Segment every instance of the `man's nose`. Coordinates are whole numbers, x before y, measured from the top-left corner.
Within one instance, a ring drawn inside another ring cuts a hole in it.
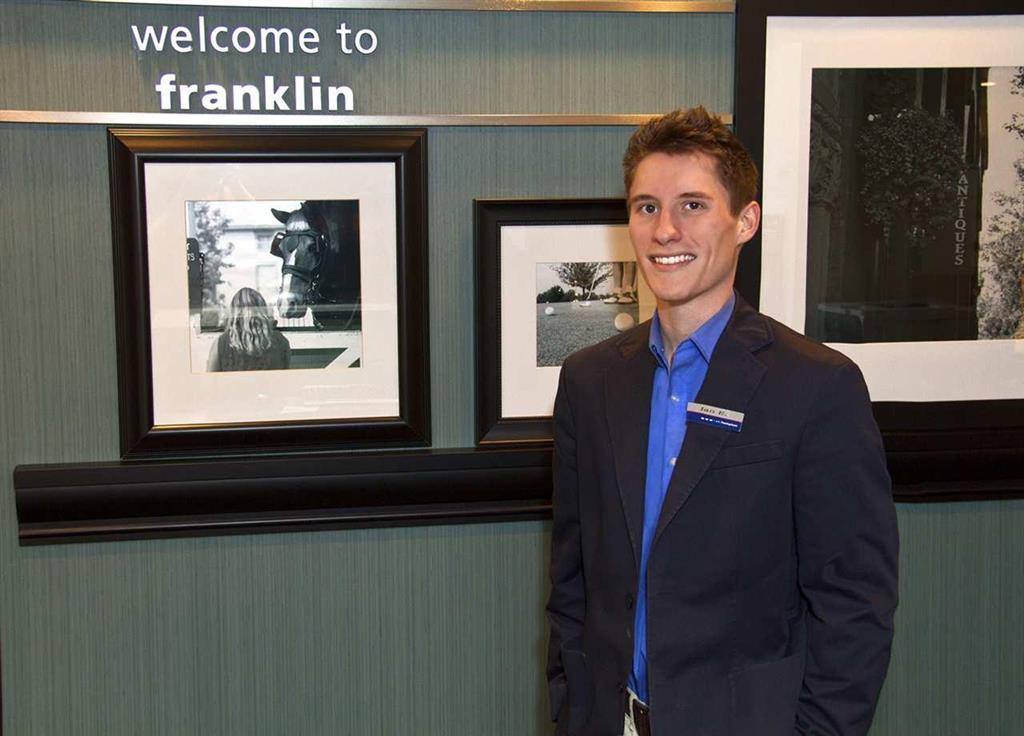
[[[656,241],[663,246],[676,241],[680,235],[679,230],[674,220],[673,215],[669,210],[665,209],[660,212],[656,225],[655,236]]]

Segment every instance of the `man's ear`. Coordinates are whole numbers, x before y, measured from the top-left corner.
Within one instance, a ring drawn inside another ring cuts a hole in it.
[[[756,233],[758,229],[761,217],[761,209],[758,201],[750,201],[741,211],[737,220],[737,243],[741,245],[749,241]]]

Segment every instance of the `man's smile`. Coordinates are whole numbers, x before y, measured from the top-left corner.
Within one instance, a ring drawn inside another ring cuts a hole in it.
[[[653,255],[648,258],[657,265],[674,265],[682,263],[687,263],[696,260],[696,255],[687,253],[667,256],[659,256]]]

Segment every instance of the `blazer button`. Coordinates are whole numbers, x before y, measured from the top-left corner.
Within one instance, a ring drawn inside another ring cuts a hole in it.
[[[626,604],[627,610],[632,610],[634,606],[635,602],[635,598],[633,594],[626,594]]]

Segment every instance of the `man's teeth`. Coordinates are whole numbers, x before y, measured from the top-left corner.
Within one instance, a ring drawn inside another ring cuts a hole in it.
[[[655,263],[663,265],[670,265],[695,260],[696,256],[691,254],[680,254],[682,255],[668,256],[652,256],[652,259]]]

